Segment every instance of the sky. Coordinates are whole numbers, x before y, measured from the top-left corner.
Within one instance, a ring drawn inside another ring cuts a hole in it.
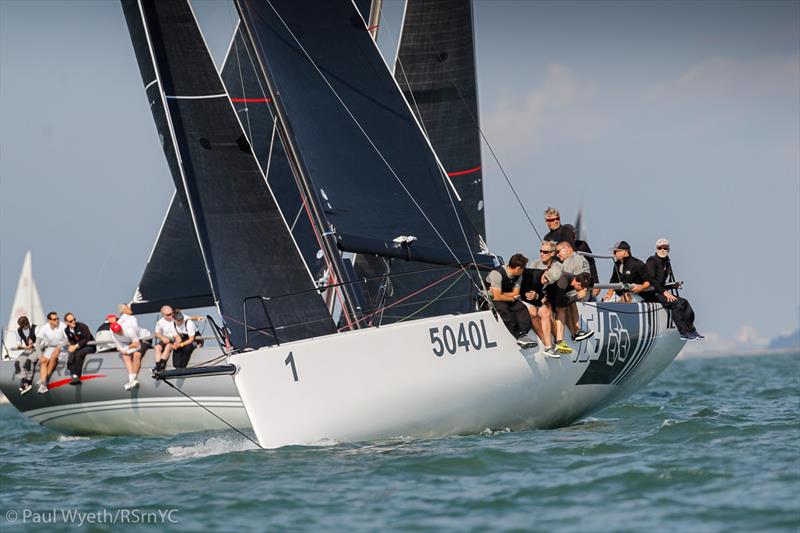
[[[545,230],[542,213],[550,205],[560,208],[564,221],[572,221],[582,206],[592,249],[604,254],[616,240],[626,239],[639,259],[652,255],[656,238],[670,238],[674,269],[698,315],[697,326],[713,341],[752,342],[796,330],[800,315],[800,1],[568,2],[478,0],[474,4],[479,104],[482,129],[541,235]],[[95,327],[118,302],[131,300],[174,190],[147,103],[120,4],[113,1],[0,1],[0,321],[6,322],[25,250],[32,249],[34,274],[45,308],[74,313]],[[483,156],[488,244],[493,251],[507,258],[518,250],[533,258],[539,242],[486,146]],[[220,65],[237,18],[229,1],[193,0],[197,16],[216,61]],[[393,53],[403,10],[400,1],[386,0],[379,41],[385,53]],[[600,263],[601,279],[610,275],[611,262]]]

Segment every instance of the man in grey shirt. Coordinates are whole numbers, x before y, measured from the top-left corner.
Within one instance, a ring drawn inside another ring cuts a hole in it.
[[[554,304],[556,311],[556,330],[557,342],[563,342],[564,328],[565,322],[571,331],[573,340],[578,341],[586,340],[594,335],[594,331],[581,329],[579,322],[580,318],[576,303],[580,297],[571,285],[571,281],[580,274],[585,273],[590,274],[590,267],[586,258],[575,253],[572,244],[566,241],[562,241],[557,246],[557,252],[562,264],[563,274],[558,283],[557,295]],[[584,299],[587,291],[582,291]]]
[[[532,348],[538,345],[536,341],[526,335],[531,328],[531,320],[527,308],[519,299],[523,272],[529,260],[522,254],[514,254],[510,259],[507,265],[501,265],[490,272],[485,279],[488,290],[491,296],[493,305],[508,329],[517,341],[518,345],[524,349]]]

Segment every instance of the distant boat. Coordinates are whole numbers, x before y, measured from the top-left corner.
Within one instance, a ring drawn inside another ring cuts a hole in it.
[[[12,357],[11,351],[15,349],[18,343],[17,332],[18,327],[17,322],[21,316],[27,316],[31,323],[41,327],[45,321],[45,317],[39,293],[32,274],[32,267],[31,250],[28,250],[25,255],[7,325],[2,333],[2,359],[8,359]]]

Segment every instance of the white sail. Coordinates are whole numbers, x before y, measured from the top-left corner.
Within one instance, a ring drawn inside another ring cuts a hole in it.
[[[27,316],[32,323],[41,327],[45,321],[45,317],[41,301],[32,273],[31,251],[27,251],[23,263],[7,325],[3,332],[3,341],[2,354],[4,358],[10,357],[8,350],[17,346],[17,321],[22,315]]]

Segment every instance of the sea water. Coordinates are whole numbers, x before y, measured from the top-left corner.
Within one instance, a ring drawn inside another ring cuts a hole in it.
[[[10,405],[1,406],[0,529],[50,531],[64,529],[182,531],[377,531],[381,530],[448,531],[798,531],[800,527],[800,353],[678,360],[642,391],[621,404],[563,429],[515,432],[487,431],[479,435],[423,440],[402,439],[355,443],[324,442],[316,446],[261,450],[234,432],[196,433],[167,438],[82,438],[61,436],[26,420]]]

